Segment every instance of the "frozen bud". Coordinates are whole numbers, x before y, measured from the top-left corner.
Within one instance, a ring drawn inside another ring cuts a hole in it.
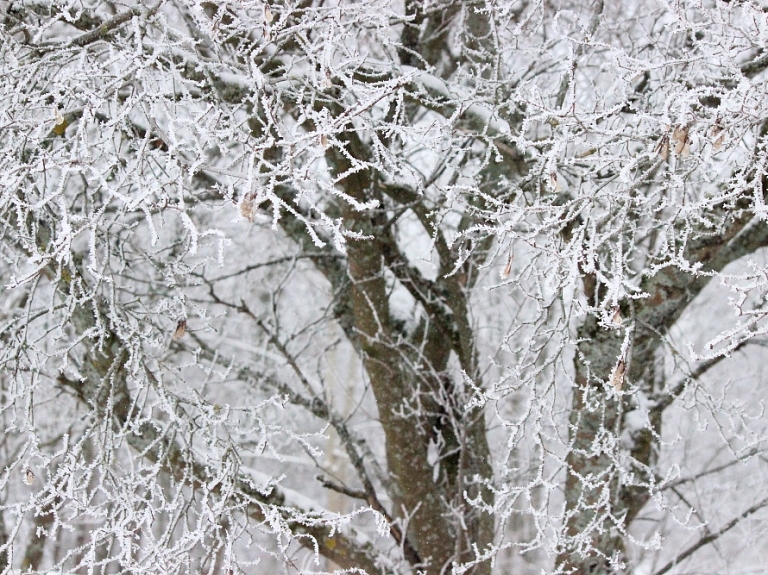
[[[329,72],[326,72],[324,80],[324,88],[329,89],[333,87],[333,82]]]
[[[611,324],[617,327],[622,325],[623,319],[621,315],[619,306],[616,306],[612,309]]]
[[[611,383],[616,390],[620,392],[623,387],[626,367],[626,362],[622,357],[618,362],[612,374],[611,379]]]
[[[25,468],[22,472],[24,482],[26,485],[30,485],[34,484],[36,477],[35,475],[30,468]]]
[[[274,19],[274,16],[268,4],[264,4],[264,22],[268,25],[272,23]]]
[[[320,139],[320,144],[322,149],[324,150],[328,148],[329,144],[327,136],[325,134],[321,134]]]
[[[187,327],[187,323],[185,319],[183,319],[178,321],[177,325],[174,332],[173,337],[174,340],[179,340],[185,335]]]

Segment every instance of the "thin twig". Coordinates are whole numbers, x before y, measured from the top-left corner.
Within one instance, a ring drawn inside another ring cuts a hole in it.
[[[703,537],[691,546],[685,551],[676,557],[659,570],[652,575],[663,575],[699,549],[717,539],[737,525],[741,521],[768,505],[768,497],[758,503],[750,507],[737,517],[733,519],[717,531]]]
[[[698,379],[709,370],[714,367],[727,357],[726,355],[720,355],[703,362],[686,377],[677,384],[670,390],[655,398],[654,411],[664,411],[685,389],[690,382]],[[749,340],[744,340],[737,345],[731,352],[739,351],[743,347],[751,341]]]
[[[340,493],[349,497],[366,501],[367,499],[367,494],[362,490],[355,490],[336,483],[320,475],[316,477],[322,486],[330,490]]]
[[[755,448],[733,460],[713,468],[703,471],[696,475],[689,477],[683,477],[661,486],[660,490],[669,489],[673,489],[682,484],[696,481],[705,476],[717,473],[744,461],[760,453],[762,450]]]
[[[88,32],[84,33],[68,42],[54,41],[43,42],[37,45],[37,48],[58,48],[68,46],[72,46],[83,47],[107,36],[112,32],[126,23],[130,21],[133,17],[142,15],[143,9],[141,5],[131,8],[117,15],[101,24]],[[155,6],[143,12],[145,17],[153,15],[160,7],[161,1]]]

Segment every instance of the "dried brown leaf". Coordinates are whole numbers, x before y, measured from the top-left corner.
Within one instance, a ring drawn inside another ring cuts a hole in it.
[[[178,340],[182,338],[186,334],[187,324],[186,320],[184,319],[178,321],[177,325],[174,332],[173,337],[174,340]]]
[[[712,143],[715,150],[719,150],[724,143],[725,139],[725,131],[720,124],[718,119],[710,130],[710,135],[712,139]]]
[[[553,191],[558,192],[562,190],[562,186],[560,185],[558,177],[557,172],[554,171],[549,174],[549,183],[550,187]]]
[[[674,152],[678,155],[688,155],[689,151],[689,128],[686,126],[678,126],[673,131],[672,139],[675,143]]]
[[[668,160],[670,147],[669,138],[667,134],[664,134],[660,139],[654,148],[654,152],[661,157],[662,160],[666,161]]]
[[[506,263],[506,264],[500,274],[501,279],[506,279],[511,274],[513,258],[513,254],[511,252]]]
[[[615,326],[621,326],[623,322],[623,319],[621,315],[619,306],[615,306],[612,311],[611,323]]]
[[[621,391],[624,383],[624,379],[626,368],[626,363],[624,359],[619,359],[619,360],[612,374],[611,379],[611,383],[617,391]]]
[[[253,223],[255,215],[254,203],[253,199],[249,193],[242,201],[240,205],[240,212],[243,217],[249,221]]]

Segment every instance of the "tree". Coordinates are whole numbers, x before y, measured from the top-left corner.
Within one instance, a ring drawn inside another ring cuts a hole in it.
[[[758,542],[766,529],[766,441],[760,368],[768,277],[765,195],[768,133],[766,10],[757,2],[628,2],[285,1],[30,2],[3,2],[0,158],[3,299],[0,334],[4,470],[0,478],[0,571],[57,568],[83,573],[267,572],[281,565],[298,572],[417,573],[668,573],[681,565],[744,570],[767,559]]]

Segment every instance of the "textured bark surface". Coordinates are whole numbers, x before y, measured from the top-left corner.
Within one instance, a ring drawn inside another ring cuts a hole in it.
[[[177,570],[236,572],[236,556],[275,558],[297,572],[333,567],[373,575],[488,575],[534,556],[529,570],[590,575],[670,570],[768,505],[749,501],[728,517],[712,504],[689,530],[707,532],[683,550],[652,550],[632,538],[648,524],[680,519],[664,473],[679,463],[662,460],[671,414],[689,383],[742,346],[767,323],[768,266],[744,260],[768,245],[766,219],[768,144],[764,10],[754,2],[470,2],[422,0],[203,2],[166,0],[148,3],[0,2],[0,53],[7,64],[0,79],[0,283],[10,295],[0,302],[0,404],[7,468],[39,465],[41,483],[27,490],[17,472],[1,475],[0,548],[27,537],[11,567],[46,570],[48,559],[79,572],[133,565],[166,553]],[[672,340],[691,306],[718,279],[730,289],[738,324],[713,324],[714,344],[686,365]],[[740,406],[713,407],[739,421],[721,441],[732,460],[712,463],[717,471],[760,454],[768,431],[740,436],[756,392]],[[356,367],[338,386],[332,384],[331,349]],[[61,397],[73,413],[42,424],[38,414],[57,413]],[[95,511],[72,495],[70,478],[94,502]],[[344,512],[320,508],[329,490]],[[155,545],[147,559],[132,544],[149,540]],[[674,492],[693,517],[699,505]],[[8,567],[10,552],[0,550],[0,571]]]
[[[624,538],[631,523],[649,500],[658,483],[653,471],[659,453],[663,411],[673,403],[674,392],[662,392],[656,377],[657,353],[665,336],[692,301],[712,279],[712,275],[687,273],[670,266],[647,278],[643,287],[651,296],[622,311],[631,321],[629,368],[623,382],[624,390],[615,390],[611,379],[621,357],[625,330],[599,324],[595,317],[588,317],[578,331],[579,342],[575,359],[575,382],[569,422],[570,450],[566,459],[568,476],[566,482],[566,534],[571,540],[558,556],[557,565],[566,572],[580,575],[622,573],[625,567]],[[736,207],[745,211],[718,206],[714,209],[724,220],[724,233],[694,241],[687,248],[687,261],[700,263],[704,272],[719,272],[729,263],[768,245],[768,227],[754,224],[747,201],[741,200]],[[635,397],[625,391],[629,384],[655,402],[649,413],[650,427],[631,432],[629,448],[620,439],[626,428],[625,414],[637,406]],[[587,299],[600,299],[600,289],[593,276],[587,275],[583,279]]]

